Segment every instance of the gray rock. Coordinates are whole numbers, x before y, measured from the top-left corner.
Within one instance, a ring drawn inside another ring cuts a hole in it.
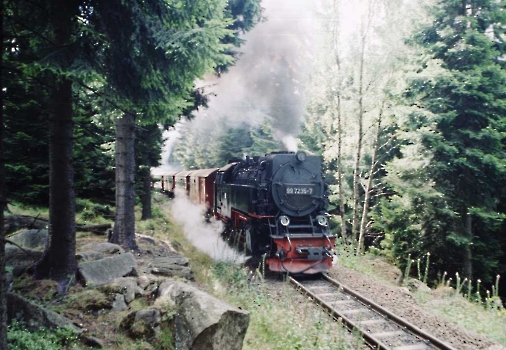
[[[150,279],[145,275],[144,275],[137,277],[137,284],[140,288],[145,289],[147,288],[150,283]]]
[[[6,274],[7,288],[7,292],[12,292],[13,288],[13,283],[14,277],[12,273],[11,272],[7,272]]]
[[[101,253],[105,255],[114,255],[124,253],[124,249],[120,246],[119,245],[107,242],[103,242],[99,243],[90,243],[85,245],[80,248],[80,252],[93,251]]]
[[[26,248],[22,249],[12,245],[5,245],[5,252],[6,266],[9,266],[13,268],[12,273],[15,277],[21,274],[34,263],[39,260],[42,256],[43,252]]]
[[[135,275],[137,265],[133,255],[130,253],[125,253],[119,255],[108,257],[98,260],[80,263],[78,271],[86,284],[86,285],[90,284],[95,286],[99,286],[104,284],[111,283],[115,278],[124,277],[128,275]]]
[[[137,284],[136,279],[132,277],[123,277],[121,278],[116,278],[109,284],[104,285],[100,287],[100,291],[101,290],[106,293],[119,293],[123,295],[126,303],[128,304],[138,296],[144,295],[144,290],[140,288]]]
[[[124,295],[120,294],[116,294],[112,307],[112,311],[123,311],[128,309],[128,307],[125,301],[125,299]]]
[[[24,322],[28,330],[35,331],[42,327],[53,329],[61,327],[69,327],[79,334],[83,331],[77,327],[68,319],[53,311],[46,309],[31,302],[16,294],[8,293],[7,296],[7,310],[8,322],[10,322],[14,319]]]
[[[76,254],[76,256],[77,260],[81,262],[99,260],[104,258],[107,256],[102,253],[95,251],[81,251]]]
[[[162,257],[154,258],[150,264],[151,265],[155,266],[156,265],[160,266],[167,265],[171,265],[188,266],[189,264],[189,259],[185,257],[181,256],[170,256],[168,257]]]
[[[105,346],[104,342],[102,340],[92,336],[87,336],[81,338],[84,345],[94,348],[104,348]]]
[[[30,230],[23,230],[16,234],[9,237],[8,239],[14,243],[24,248],[35,249],[42,249],[46,246],[48,238],[48,231],[45,229],[32,229]]]
[[[240,350],[249,324],[249,314],[234,307],[198,289],[180,281],[166,280],[159,288],[159,297],[155,303],[155,307],[163,308],[175,306],[176,310],[175,322],[176,326],[176,348],[183,350],[189,349],[194,350]]]
[[[178,276],[186,278],[192,281],[193,277],[192,270],[188,267],[189,261],[186,257],[175,256],[173,257],[164,257],[156,258],[151,261],[148,266],[149,272],[156,275],[166,276],[167,277]]]
[[[120,328],[124,331],[126,331],[129,336],[135,338],[150,338],[154,336],[160,332],[160,328],[161,316],[160,310],[153,308],[130,312],[120,323]]]

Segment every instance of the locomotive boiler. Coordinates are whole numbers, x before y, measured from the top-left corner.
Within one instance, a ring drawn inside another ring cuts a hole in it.
[[[193,202],[205,204],[213,216],[225,222],[231,232],[240,237],[248,253],[255,257],[265,256],[267,265],[271,271],[284,272],[295,274],[313,274],[323,272],[332,266],[333,249],[336,237],[330,233],[328,225],[326,186],[323,178],[321,161],[319,157],[300,152],[274,152],[263,156],[247,157],[243,160],[230,163],[218,169],[197,170],[189,174],[184,174],[188,179],[186,188]],[[176,188],[179,182],[171,181]],[[175,179],[178,174],[171,174]]]

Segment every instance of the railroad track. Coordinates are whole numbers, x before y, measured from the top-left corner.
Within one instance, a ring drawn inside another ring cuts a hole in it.
[[[451,346],[383,308],[379,305],[355,292],[338,282],[323,274],[322,279],[314,280],[297,280],[290,276],[290,282],[302,293],[311,297],[317,303],[323,307],[336,319],[344,323],[349,329],[359,332],[367,344],[373,349],[404,350],[424,350],[428,349],[449,350],[457,350]]]

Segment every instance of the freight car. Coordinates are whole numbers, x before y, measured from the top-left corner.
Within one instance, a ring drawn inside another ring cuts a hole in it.
[[[286,272],[293,274],[313,274],[322,272],[331,268],[335,236],[329,232],[327,208],[328,204],[320,157],[300,152],[275,152],[230,163],[218,169],[207,169],[167,174],[162,177],[162,189],[172,193],[176,187],[186,190],[192,202],[205,205],[209,215],[221,220],[227,225],[229,232],[233,232],[243,242],[248,253],[256,257],[265,256],[267,265],[271,271]]]

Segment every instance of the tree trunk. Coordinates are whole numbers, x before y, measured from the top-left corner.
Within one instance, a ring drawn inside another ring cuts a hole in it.
[[[73,177],[72,150],[73,145],[72,96],[72,84],[70,80],[65,80],[58,84],[53,94],[53,100],[54,112],[50,121],[50,190],[49,229],[49,241],[43,256],[36,269],[36,278],[50,278],[67,284],[74,276],[77,269],[77,263],[75,257],[76,244],[75,235],[75,198]]]
[[[372,155],[371,166],[368,176],[368,180],[365,189],[365,195],[363,207],[363,211],[361,221],[359,234],[358,253],[362,252],[364,248],[364,240],[367,223],[367,219],[369,207],[370,198],[371,198],[373,180],[376,167],[376,161],[380,143],[381,129],[382,114],[382,110],[380,110],[375,141],[374,150]]]
[[[135,125],[134,116],[128,112],[121,118],[116,119],[115,126],[116,137],[115,150],[116,178],[116,210],[115,223],[112,236],[110,242],[119,244],[128,249],[137,250],[137,246],[135,240],[135,158],[134,153]]]
[[[142,204],[142,213],[141,220],[146,220],[152,218],[151,205],[151,175],[149,166],[144,166],[142,170],[143,182],[143,191],[141,200]]]
[[[3,150],[4,131],[3,108],[0,112],[0,350],[7,350],[7,314],[6,310],[7,286],[7,280],[5,272],[5,240],[4,221],[4,209],[6,205],[5,188],[5,183],[4,162],[5,162]]]
[[[365,87],[364,77],[365,65],[365,54],[368,37],[368,33],[372,25],[372,18],[375,16],[373,8],[369,5],[368,14],[365,22],[362,23],[360,43],[359,74],[358,99],[358,137],[353,178],[353,204],[352,227],[352,236],[358,239],[358,228],[359,224],[358,211],[359,197],[360,167],[361,155],[363,143],[363,126],[365,110],[364,107],[364,98],[366,93],[367,87]]]
[[[77,264],[75,256],[76,245],[75,234],[75,200],[73,170],[73,127],[72,82],[66,78],[54,77],[55,86],[52,92],[52,113],[50,117],[50,160],[50,177],[49,192],[50,196],[49,223],[49,239],[43,256],[36,266],[35,278],[48,278],[58,281],[58,290],[59,294],[65,294],[69,284],[74,279],[77,268]],[[71,53],[67,51],[67,45],[71,42],[72,36],[73,24],[78,7],[75,3],[61,0],[53,3],[54,9],[51,13],[50,19],[54,34],[55,55],[59,55],[64,68],[69,68],[71,61]]]
[[[358,239],[358,215],[359,193],[359,185],[360,177],[359,173],[360,169],[361,153],[363,138],[363,124],[364,112],[363,99],[364,91],[363,86],[364,82],[363,80],[364,72],[365,38],[365,34],[362,40],[362,45],[360,61],[359,80],[359,87],[358,92],[359,96],[358,107],[358,136],[353,177],[353,204],[352,227],[352,236]]]
[[[341,229],[341,236],[346,239],[347,235],[345,216],[344,196],[343,179],[343,174],[341,165],[342,145],[342,122],[341,99],[341,86],[339,86],[337,96],[337,130],[338,144],[337,167],[338,188]],[[338,23],[332,28],[333,32],[333,48],[336,66],[339,73],[341,72],[341,65],[339,53],[339,26]],[[339,15],[338,6],[338,1],[333,1],[333,12],[336,17]]]

